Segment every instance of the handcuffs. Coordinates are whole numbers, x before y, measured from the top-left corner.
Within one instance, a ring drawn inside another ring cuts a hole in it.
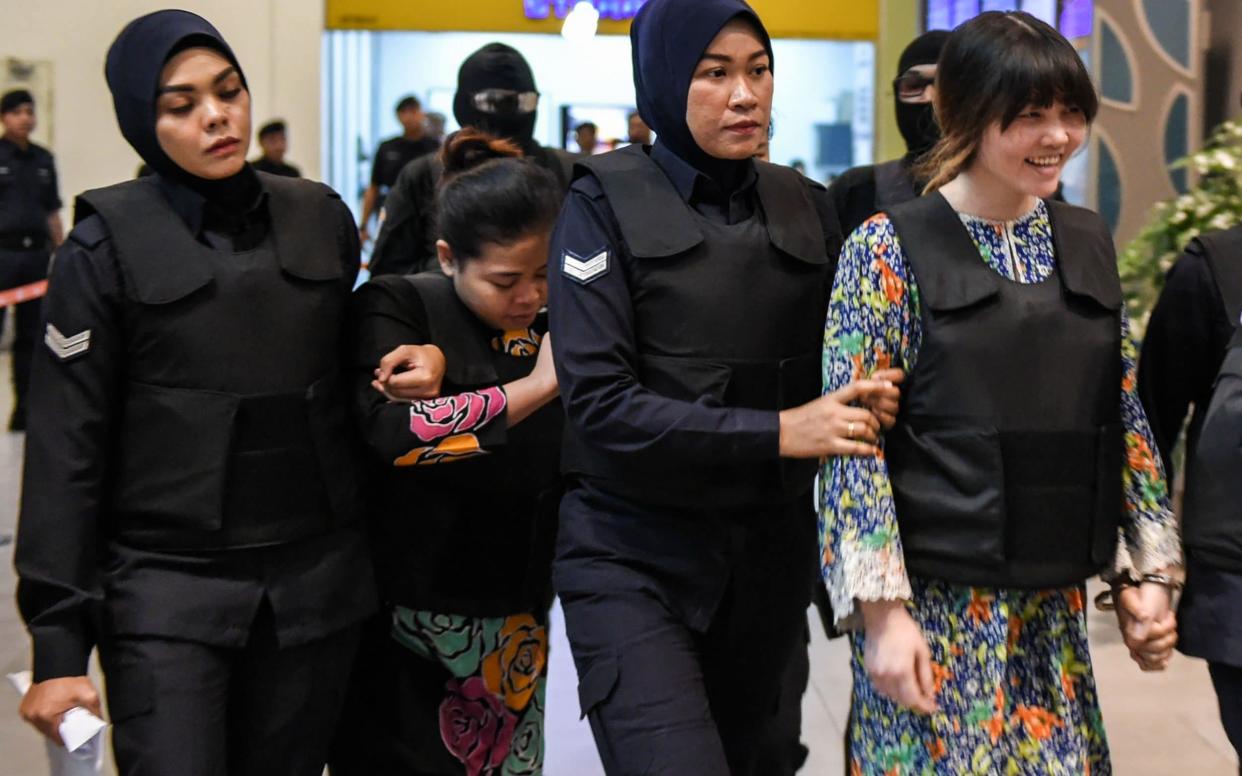
[[[1136,580],[1132,575],[1114,581],[1109,589],[1098,593],[1093,602],[1098,611],[1109,612],[1116,610],[1118,597],[1121,590],[1140,586],[1147,583],[1162,585],[1169,590],[1171,601],[1171,607],[1175,608],[1184,584],[1182,580],[1167,574],[1151,573],[1143,575]]]

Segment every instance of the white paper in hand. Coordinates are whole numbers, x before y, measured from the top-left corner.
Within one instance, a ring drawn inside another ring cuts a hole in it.
[[[46,741],[50,776],[96,776],[102,771],[103,757],[103,732],[108,724],[81,707],[76,707],[66,712],[58,730],[65,744],[64,748],[50,740]],[[32,679],[30,670],[7,675],[9,679],[22,697],[30,689]]]

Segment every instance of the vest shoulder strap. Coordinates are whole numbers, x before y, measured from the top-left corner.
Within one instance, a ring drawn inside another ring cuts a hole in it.
[[[446,376],[455,386],[472,388],[496,384],[499,379],[493,362],[494,354],[478,336],[479,324],[473,314],[466,308],[457,295],[451,279],[437,270],[406,276],[423,303],[426,311],[432,342],[444,351],[446,363]]]
[[[1119,310],[1123,301],[1123,297],[1114,243],[1107,225],[1098,214],[1090,210],[1054,200],[1044,200],[1049,211],[1058,268],[1065,289],[1071,293],[1092,298],[1106,309]]]
[[[1242,226],[1236,226],[1230,229],[1201,235],[1196,238],[1208,261],[1213,277],[1221,296],[1228,318],[1236,328],[1242,323]]]
[[[756,160],[757,193],[765,214],[765,222],[772,244],[782,251],[807,263],[822,264],[830,260],[827,254],[824,224],[812,200],[811,187],[820,185],[806,181],[802,175],[792,168]]]
[[[905,202],[886,212],[900,240],[902,250],[917,281],[922,297],[933,310],[952,310],[970,306],[997,293],[1000,277],[981,260],[978,249],[958,215],[943,196],[937,192]]]

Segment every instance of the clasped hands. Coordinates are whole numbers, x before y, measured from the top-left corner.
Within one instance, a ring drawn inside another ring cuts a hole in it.
[[[1162,671],[1167,667],[1177,641],[1177,621],[1172,605],[1170,588],[1158,583],[1145,582],[1138,585],[1121,587],[1115,591],[1115,609],[1123,639],[1130,652],[1131,658],[1146,672]]]

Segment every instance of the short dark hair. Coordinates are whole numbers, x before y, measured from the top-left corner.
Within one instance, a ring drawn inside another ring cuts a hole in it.
[[[273,134],[285,134],[287,130],[286,123],[280,119],[267,122],[258,129],[258,137],[261,139]]]
[[[471,127],[455,133],[448,138],[441,153],[445,173],[437,193],[438,236],[448,244],[458,262],[477,258],[487,244],[509,245],[529,235],[553,229],[565,193],[554,175],[531,159],[521,158],[522,150],[510,141],[499,139]]]
[[[595,123],[588,121],[578,124],[575,128],[575,133],[585,130],[589,130],[593,132],[598,132],[598,128]]]
[[[973,162],[985,131],[996,121],[1004,131],[1027,106],[1047,107],[1057,102],[1080,109],[1089,125],[1099,110],[1099,100],[1088,72],[1078,52],[1056,29],[1028,13],[988,11],[970,20],[951,32],[939,59],[936,78],[935,114],[943,137],[919,165],[919,176],[929,181],[928,190],[934,190],[951,180]]]
[[[419,99],[412,95],[407,95],[398,102],[395,109],[396,114],[409,110],[421,110],[421,103]]]
[[[23,105],[27,104],[34,105],[34,99],[32,93],[25,89],[15,89],[4,93],[0,100],[0,114],[6,114],[14,111]]]

